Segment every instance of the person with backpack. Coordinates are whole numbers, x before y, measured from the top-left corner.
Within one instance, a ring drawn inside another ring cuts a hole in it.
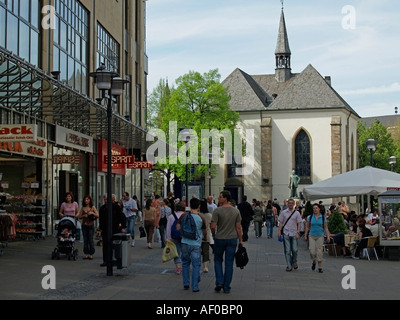
[[[185,210],[185,204],[182,202],[178,202],[175,206],[175,210],[176,211],[172,210],[168,218],[166,230],[166,239],[172,241],[176,246],[178,254],[178,257],[174,258],[174,262],[176,266],[176,270],[175,273],[180,276],[182,268],[182,262],[181,257],[182,253],[181,248],[181,233],[176,227],[180,217],[184,214]]]
[[[236,250],[239,238],[239,246],[243,246],[241,215],[239,210],[231,206],[230,202],[231,198],[231,193],[227,190],[220,192],[219,201],[220,206],[213,211],[212,215],[211,230],[214,241],[214,267],[216,279],[215,284],[216,284],[215,291],[219,292],[223,289],[223,293],[230,293],[231,288],[230,286],[233,276],[233,269]],[[223,262],[225,258],[225,270],[223,270]]]
[[[305,232],[305,237],[304,239],[306,242],[308,237],[310,256],[312,260],[312,270],[315,270],[316,264],[316,260],[318,263],[318,269],[319,273],[323,273],[322,266],[323,250],[324,240],[324,236],[326,236],[328,240],[331,236],[329,231],[327,222],[324,216],[320,211],[320,206],[317,202],[313,206],[313,213],[307,217],[307,220]]]
[[[272,205],[272,201],[270,200],[269,199],[266,207],[265,210],[265,217],[267,232],[267,238],[269,239],[273,237],[273,229],[275,222],[275,218],[277,215],[277,209]]]
[[[185,290],[188,290],[190,286],[190,265],[192,265],[191,287],[193,292],[199,292],[199,288],[198,284],[200,280],[201,254],[201,248],[202,240],[206,238],[206,223],[204,218],[199,215],[200,211],[200,201],[197,197],[190,200],[190,212],[187,212],[181,215],[177,224],[177,229],[181,231],[182,237],[181,241],[182,259],[182,265],[183,285]]]

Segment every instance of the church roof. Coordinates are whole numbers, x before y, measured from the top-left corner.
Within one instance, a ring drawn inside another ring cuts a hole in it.
[[[318,72],[310,63],[300,74],[293,74],[291,78],[285,82],[278,82],[275,77],[275,74],[263,75],[254,75],[252,76],[237,68],[223,81],[223,85],[226,86],[231,97],[230,105],[232,110],[237,111],[245,111],[268,110],[274,111],[283,110],[294,110],[338,108],[344,108],[357,116],[358,115]]]

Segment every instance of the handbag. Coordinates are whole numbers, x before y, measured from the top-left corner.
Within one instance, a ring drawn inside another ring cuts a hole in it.
[[[167,239],[166,244],[163,250],[162,257],[162,262],[164,263],[169,261],[179,256],[178,255],[177,249],[175,243]]]
[[[246,249],[243,245],[239,245],[237,250],[235,254],[235,257],[236,267],[239,267],[240,269],[244,269],[244,268],[247,264],[249,260]]]
[[[140,238],[146,237],[146,234],[145,230],[143,226],[140,226],[139,229],[140,234]]]

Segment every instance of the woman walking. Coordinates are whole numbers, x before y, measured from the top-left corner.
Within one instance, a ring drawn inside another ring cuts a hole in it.
[[[313,213],[307,219],[305,234],[304,240],[307,241],[307,237],[309,240],[309,246],[310,256],[312,260],[312,270],[315,270],[316,262],[318,262],[318,269],[319,273],[323,273],[322,266],[324,236],[326,236],[328,240],[331,236],[328,229],[327,222],[325,218],[321,213],[319,204],[315,203],[313,206]]]
[[[148,248],[152,250],[152,244],[154,233],[155,227],[158,226],[159,214],[157,216],[157,211],[155,207],[151,205],[153,201],[152,199],[147,199],[145,208],[143,211],[143,222],[147,235],[147,240]]]
[[[96,208],[93,203],[93,200],[91,196],[88,195],[84,197],[82,203],[82,207],[77,217],[78,219],[82,219],[82,229],[84,245],[84,249],[83,250],[85,255],[84,259],[88,259],[92,260],[95,252],[94,241],[93,239],[95,230],[94,225],[95,220],[99,218],[99,214]]]

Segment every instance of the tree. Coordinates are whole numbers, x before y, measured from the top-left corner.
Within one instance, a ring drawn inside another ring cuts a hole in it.
[[[358,122],[358,132],[359,154],[359,164],[360,168],[370,165],[370,151],[367,147],[366,143],[368,139],[374,139],[377,141],[376,150],[373,154],[373,166],[382,169],[391,170],[391,167],[388,161],[389,157],[395,155],[398,159],[400,156],[400,148],[399,141],[395,141],[392,137],[391,133],[389,133],[387,128],[376,119],[373,124],[368,128],[367,128],[365,123],[361,121]],[[399,171],[400,166],[398,161],[395,166],[395,171]]]
[[[229,107],[229,103],[230,97],[227,90],[220,82],[221,77],[217,69],[215,69],[203,74],[193,71],[179,77],[176,81],[176,89],[170,91],[170,94],[165,101],[165,106],[160,100],[161,94],[153,95],[159,99],[159,107],[157,121],[158,128],[165,134],[167,141],[169,141],[170,126],[171,122],[177,123],[177,130],[185,128],[194,130],[198,137],[202,138],[202,130],[207,129],[220,131],[226,129],[233,133],[239,120],[239,114],[233,111]],[[165,164],[157,164],[156,168],[163,170],[170,169],[182,180],[186,179],[186,163],[169,161],[168,155],[165,160]],[[204,163],[201,158],[201,143],[200,141],[198,153],[199,158],[194,167],[194,175],[202,176],[208,171],[209,165]],[[180,149],[186,143],[182,141],[178,141],[177,148]],[[223,143],[221,145],[221,153],[224,149]],[[162,92],[160,87],[157,92]]]
[[[336,210],[329,216],[328,223],[328,228],[330,233],[333,234],[342,233],[347,234],[347,228],[343,218],[342,214]]]

